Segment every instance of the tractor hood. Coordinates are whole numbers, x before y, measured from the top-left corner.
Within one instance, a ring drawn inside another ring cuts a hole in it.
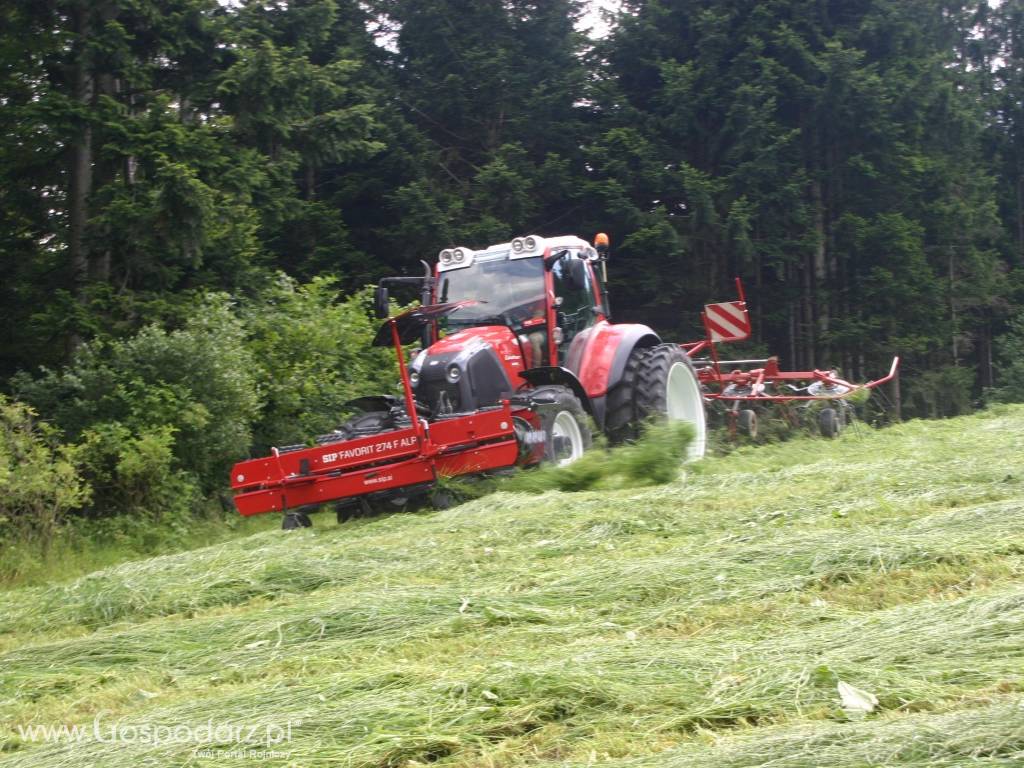
[[[432,345],[428,351],[428,355],[443,355],[459,352],[484,343],[494,348],[513,382],[519,380],[518,373],[524,369],[523,351],[517,338],[509,327],[500,325],[467,328],[449,335]]]
[[[464,412],[499,404],[502,399],[506,399],[524,383],[519,374],[525,369],[522,349],[513,331],[505,326],[481,326],[461,330],[440,340],[416,356],[412,363],[412,377],[416,399],[437,414]]]

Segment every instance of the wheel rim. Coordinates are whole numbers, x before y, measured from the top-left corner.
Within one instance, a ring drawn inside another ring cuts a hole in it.
[[[557,415],[553,423],[551,431],[551,440],[553,451],[553,463],[558,466],[563,466],[571,463],[582,457],[584,450],[582,434],[575,417],[568,411],[561,411]]]
[[[704,456],[706,447],[706,426],[704,404],[698,381],[686,363],[678,362],[672,366],[667,377],[666,404],[667,418],[671,421],[682,421],[690,423],[694,429],[694,437],[688,449],[688,460],[695,460]]]

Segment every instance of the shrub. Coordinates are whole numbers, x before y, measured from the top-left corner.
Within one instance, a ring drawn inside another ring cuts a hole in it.
[[[85,503],[90,496],[90,488],[78,471],[75,449],[59,442],[56,431],[52,426],[37,420],[35,411],[25,404],[9,400],[0,395],[0,539],[36,541],[45,555],[48,551],[56,530],[67,512]]]
[[[19,376],[15,384],[22,397],[52,417],[70,441],[81,441],[83,464],[95,488],[93,515],[139,510],[143,504],[158,503],[151,511],[158,516],[177,507],[170,500],[170,488],[196,485],[205,494],[221,488],[231,463],[246,455],[259,402],[252,360],[244,344],[244,330],[224,297],[214,295],[202,299],[183,328],[171,332],[149,325],[130,338],[114,341],[93,341],[82,348],[70,367],[62,371],[45,370],[39,379]]]
[[[265,293],[262,301],[243,308],[243,319],[249,333],[249,347],[256,369],[264,402],[263,411],[255,428],[254,451],[260,453],[275,445],[302,442],[336,427],[347,415],[344,403],[358,396],[395,391],[397,376],[392,350],[370,347],[376,329],[368,314],[371,289],[364,289],[338,303],[336,281],[332,278],[317,278],[306,284],[299,284],[283,275]]]
[[[930,418],[948,418],[970,413],[973,408],[972,391],[975,379],[975,372],[973,368],[954,366],[945,366],[940,368],[926,371],[914,378],[908,380],[906,398],[914,413]]]
[[[992,399],[1001,402],[1024,402],[1024,316],[1018,316],[1010,321],[1008,332],[996,340],[996,351],[1000,363],[996,377],[996,386],[991,393]]]

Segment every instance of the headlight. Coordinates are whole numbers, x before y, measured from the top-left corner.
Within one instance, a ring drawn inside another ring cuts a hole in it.
[[[460,263],[464,261],[465,257],[465,253],[462,248],[457,248],[452,251],[452,258],[456,263]]]
[[[524,239],[524,245],[525,249],[531,251],[535,249],[537,245],[536,237],[529,236]]]
[[[445,250],[441,251],[439,256],[441,263],[447,265],[452,263],[453,258],[453,254],[451,250]]]
[[[461,371],[458,365],[452,364],[454,365],[449,366],[446,373],[448,381],[452,383],[455,383],[459,381],[461,377]]]
[[[411,371],[409,377],[410,383],[412,387],[416,387],[419,381],[419,373],[415,371]]]
[[[518,254],[524,250],[524,241],[520,238],[514,238],[511,243],[513,252]]]

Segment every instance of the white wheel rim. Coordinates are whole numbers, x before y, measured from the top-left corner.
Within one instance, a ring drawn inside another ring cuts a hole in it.
[[[580,458],[584,451],[582,434],[576,419],[569,411],[561,411],[557,415],[552,426],[552,445],[556,446],[563,441],[567,442],[569,447],[569,454],[559,457],[556,452],[555,458],[556,466],[564,466],[573,462]]]
[[[688,449],[688,460],[700,459],[705,455],[706,445],[706,423],[703,397],[696,377],[686,363],[676,362],[670,369],[667,380],[666,403],[667,418],[671,421],[683,421],[691,424],[694,429],[694,438]]]

